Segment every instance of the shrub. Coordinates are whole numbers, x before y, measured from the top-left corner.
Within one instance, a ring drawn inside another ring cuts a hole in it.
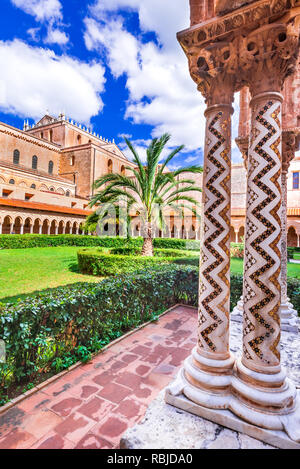
[[[145,257],[140,255],[140,250],[136,248],[128,248],[122,249],[118,248],[105,252],[94,249],[84,249],[77,252],[79,271],[84,274],[88,274],[98,276],[105,276],[119,274],[127,272],[133,272],[137,270],[161,264],[167,264],[175,262],[182,258],[183,259],[194,259],[194,252],[188,251],[181,251],[162,249],[154,249],[154,257]]]
[[[159,269],[152,268],[148,270],[104,280],[97,284],[81,284],[58,288],[49,293],[41,294],[35,297],[31,296],[15,305],[2,306],[0,313],[0,336],[6,343],[8,362],[0,365],[2,390],[14,382],[20,383],[34,378],[36,374],[46,372],[50,370],[59,371],[80,359],[88,359],[91,353],[98,350],[114,338],[118,337],[128,330],[152,318],[180,300],[189,304],[196,304],[197,296],[198,273],[196,269],[165,266]]]
[[[143,238],[136,238],[104,237],[92,236],[72,235],[46,235],[26,234],[24,235],[0,235],[0,248],[7,249],[18,249],[40,247],[63,246],[83,246],[90,247],[95,246],[113,248],[121,248],[125,245],[129,247],[142,247],[143,243]],[[153,242],[155,248],[168,249],[195,250],[200,250],[200,241],[160,238],[156,238]]]
[[[91,357],[91,353],[98,351],[105,345],[125,332],[148,320],[155,319],[157,315],[176,303],[182,303],[193,306],[198,306],[198,293],[199,269],[187,266],[167,265],[163,266],[153,266],[146,270],[106,279],[96,284],[79,284],[55,289],[50,292],[28,297],[14,305],[0,305],[0,338],[5,340],[7,352],[7,363],[0,365],[0,388],[3,394],[12,383],[30,382],[36,375],[51,371],[58,372],[79,360],[86,361]],[[242,295],[242,275],[231,275],[231,311]],[[288,292],[295,307],[300,311],[300,279],[288,279]]]

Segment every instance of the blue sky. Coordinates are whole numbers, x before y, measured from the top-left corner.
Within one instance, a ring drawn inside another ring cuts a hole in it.
[[[127,154],[122,135],[129,136],[142,155],[150,139],[166,132],[171,134],[170,148],[182,144],[186,147],[184,152],[174,160],[174,167],[202,163],[205,122],[203,114],[205,107],[204,101],[189,75],[187,61],[176,39],[176,32],[187,27],[189,23],[189,0],[2,0],[0,22],[0,120],[22,129],[24,118],[34,123],[47,112],[56,116],[62,111],[70,118],[89,127],[106,138],[114,139]],[[233,161],[240,161],[240,155],[234,143]],[[237,113],[234,114],[234,137],[237,130]],[[234,107],[238,110],[238,99]]]

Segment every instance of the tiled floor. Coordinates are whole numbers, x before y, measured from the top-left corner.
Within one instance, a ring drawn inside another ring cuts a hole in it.
[[[184,360],[190,353],[196,342],[196,310],[179,306],[170,311],[157,322],[149,325],[114,345],[105,352],[99,355],[89,364],[80,366],[0,416],[0,449],[9,448],[45,448],[49,449],[94,448],[117,448],[122,434],[142,418],[148,405],[171,380]]]

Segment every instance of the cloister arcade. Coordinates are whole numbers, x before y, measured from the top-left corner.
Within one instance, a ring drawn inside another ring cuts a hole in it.
[[[55,217],[51,215],[31,214],[27,216],[23,214],[21,216],[16,213],[0,213],[0,234],[43,234],[47,235],[70,234],[78,235],[80,234],[84,234],[82,227],[84,223],[84,219],[74,219],[76,218],[69,219],[66,217]]]

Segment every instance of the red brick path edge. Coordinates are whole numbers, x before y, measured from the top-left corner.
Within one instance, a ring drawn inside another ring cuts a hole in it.
[[[119,338],[93,357],[92,361],[87,364],[78,363],[15,399],[0,409],[0,449],[33,449],[38,448],[53,449],[118,448],[121,434],[142,419],[149,404],[172,379],[197,342],[196,333],[197,312],[195,308],[181,305],[176,305],[162,314],[157,322],[149,322]]]

